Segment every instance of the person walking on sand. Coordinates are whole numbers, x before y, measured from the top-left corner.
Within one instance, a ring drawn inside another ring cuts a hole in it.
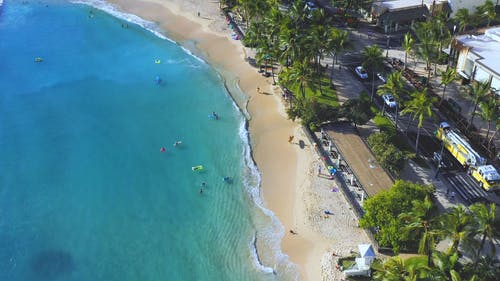
[[[294,136],[292,135],[290,135],[288,141],[290,143],[292,143],[294,138]]]
[[[260,94],[261,92],[260,87],[257,87],[257,93]]]
[[[320,163],[318,166],[318,176],[321,175],[322,169],[322,167]]]

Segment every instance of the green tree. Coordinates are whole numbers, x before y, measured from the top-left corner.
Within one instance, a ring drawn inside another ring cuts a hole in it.
[[[295,103],[287,109],[288,116],[291,120],[295,120],[296,118],[300,118],[302,125],[307,126],[314,130],[317,127],[322,123],[328,121],[332,122],[336,121],[339,117],[339,112],[338,108],[334,107],[324,104],[320,103],[314,98],[308,98],[304,99],[300,99]]]
[[[378,231],[375,235],[378,241],[381,246],[391,246],[396,254],[403,247],[410,247],[414,245],[416,241],[402,231],[404,224],[398,217],[399,214],[412,211],[414,201],[423,201],[425,197],[434,191],[432,186],[418,184],[401,180],[397,180],[389,190],[380,192],[364,201],[363,208],[365,212],[364,216],[360,220],[360,226],[364,228],[374,228]]]
[[[486,0],[484,4],[478,7],[477,8],[477,15],[478,13],[481,17],[486,18],[487,22],[487,27],[489,27],[492,20],[495,20],[496,16],[495,5],[491,0]]]
[[[362,64],[365,69],[370,72],[371,72],[372,78],[372,85],[371,96],[370,100],[373,101],[374,90],[375,86],[375,74],[381,67],[383,63],[383,57],[381,48],[377,45],[373,45],[365,47],[362,53]]]
[[[498,281],[498,276],[500,276],[500,268],[497,263],[496,259],[492,257],[485,256],[480,258],[478,262],[472,263],[467,263],[463,265],[461,272],[463,277],[472,280],[472,278],[476,277],[475,279],[479,281]]]
[[[458,272],[454,270],[452,270],[450,271],[451,275],[451,280],[454,281],[466,281],[467,279],[462,278]],[[476,275],[474,275],[467,281],[479,281]]]
[[[432,255],[437,239],[442,235],[442,231],[439,226],[438,221],[438,213],[437,208],[430,198],[430,196],[426,196],[425,201],[417,201],[413,202],[413,209],[409,212],[400,214],[398,217],[403,221],[405,225],[404,229],[409,232],[415,232],[420,233],[421,236],[418,249],[418,253],[427,255],[428,266],[431,267],[432,263]]]
[[[305,93],[305,88],[307,84],[311,81],[313,75],[312,70],[312,69],[309,64],[308,61],[304,60],[305,61],[295,61],[291,69],[290,70],[289,76],[290,82],[297,85],[298,83],[302,98],[305,99],[306,94]]]
[[[476,235],[481,235],[480,244],[475,255],[475,263],[477,263],[481,256],[480,254],[484,249],[487,241],[489,245],[489,251],[490,255],[494,255],[495,251],[495,245],[493,239],[495,232],[494,226],[495,222],[496,214],[496,205],[492,202],[489,206],[481,203],[476,203],[472,205],[471,204],[470,209],[474,218],[475,225],[474,227]]]
[[[426,64],[427,74],[427,83],[429,82],[431,71],[432,70],[431,63],[437,58],[439,53],[438,42],[436,41],[435,30],[434,22],[431,21],[427,22],[422,22],[418,23],[414,26],[414,30],[419,42],[416,47],[416,56],[424,60]]]
[[[458,9],[454,17],[454,19],[458,22],[459,28],[457,29],[461,32],[465,31],[466,27],[471,24],[471,17],[467,8],[460,8],[462,9]]]
[[[479,108],[479,115],[483,120],[487,122],[487,133],[485,138],[488,139],[491,131],[491,127],[492,123],[496,122],[500,116],[500,112],[498,106],[496,98],[491,98],[485,100],[480,103]]]
[[[373,118],[374,114],[372,112],[370,108],[370,102],[364,99],[360,98],[356,98],[354,99],[350,99],[343,103],[340,109],[340,114],[354,124],[354,126],[366,124],[369,120]]]
[[[264,13],[270,9],[270,5],[269,7],[270,2],[266,0],[238,0],[238,6],[242,8],[243,10],[247,29],[248,28],[251,21],[253,21],[255,17],[262,17],[263,13]]]
[[[452,242],[447,252],[449,254],[457,253],[460,245],[462,242],[467,240],[471,236],[472,217],[464,206],[460,204],[441,216],[442,223],[443,227],[444,235],[451,238]]]
[[[404,69],[406,69],[407,65],[407,58],[409,53],[413,50],[415,42],[414,38],[413,38],[409,32],[407,32],[404,37],[403,43],[402,46],[405,52],[405,58],[404,65]]]
[[[497,134],[500,129],[500,118],[497,118],[494,122],[495,126],[495,130],[494,132],[488,141],[488,148],[490,148],[493,143],[493,141],[495,138]],[[498,110],[500,110],[499,108]]]
[[[446,90],[447,86],[453,82],[456,78],[456,70],[453,68],[448,68],[444,71],[442,71],[440,72],[441,76],[441,85],[443,85],[443,90],[442,97],[440,103],[441,104],[445,98]]]
[[[395,127],[397,132],[398,118],[398,112],[401,101],[401,96],[406,92],[404,88],[404,82],[402,76],[402,71],[397,71],[390,74],[387,79],[387,82],[379,87],[376,94],[382,95],[388,93],[390,93],[394,97],[396,101],[395,116]],[[385,107],[385,102],[384,105]]]
[[[434,116],[432,109],[432,105],[436,102],[436,98],[429,98],[427,95],[427,89],[425,88],[421,91],[417,90],[411,94],[412,98],[406,105],[406,108],[401,111],[402,114],[411,114],[413,117],[413,119],[418,119],[417,128],[417,133],[415,147],[417,157],[418,155],[418,147],[420,132],[425,118]]]
[[[434,251],[432,255],[432,259],[434,267],[431,274],[434,276],[435,280],[452,280],[452,271],[458,270],[459,264],[458,260],[459,256],[457,252],[449,253],[443,253],[438,251]]]
[[[388,134],[383,132],[377,132],[369,136],[367,140],[377,160],[383,168],[388,170],[395,175],[399,175],[400,171],[404,168],[406,160],[406,155],[393,145]]]
[[[383,263],[381,269],[374,266],[375,272],[373,276],[373,280],[378,281],[411,281],[422,280],[429,275],[430,269],[419,257],[415,257],[404,259],[399,256],[395,256],[387,260]]]
[[[348,40],[349,36],[348,32],[347,31],[335,28],[330,29],[330,34],[327,41],[327,52],[329,52],[332,56],[332,66],[330,70],[330,84],[332,84],[333,78],[333,72],[335,64],[337,60],[337,55],[341,52],[342,52],[345,47],[349,42]]]
[[[486,100],[491,91],[490,89],[491,87],[491,82],[488,80],[484,80],[486,81],[480,82],[474,81],[472,85],[469,86],[468,90],[469,94],[473,99],[473,108],[471,112],[471,116],[469,121],[469,125],[470,127],[473,123],[474,118],[476,114],[478,106],[481,102]]]
[[[432,33],[437,49],[437,53],[433,60],[434,64],[434,75],[437,75],[437,63],[444,59],[443,46],[449,46],[451,42],[451,33],[448,24],[449,20],[447,15],[442,12],[440,12],[431,17],[430,24],[430,29]]]

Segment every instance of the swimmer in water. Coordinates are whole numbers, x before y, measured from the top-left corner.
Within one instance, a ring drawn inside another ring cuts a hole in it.
[[[177,141],[172,145],[175,147],[176,147],[181,144],[182,144],[182,141]]]
[[[163,152],[161,153],[166,152],[166,148],[165,147],[162,147],[160,148],[160,152]]]
[[[213,110],[212,115],[217,121],[219,118],[218,114],[214,111]]]

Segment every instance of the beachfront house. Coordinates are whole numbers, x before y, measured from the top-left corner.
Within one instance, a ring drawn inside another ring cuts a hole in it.
[[[500,27],[487,29],[483,35],[464,35],[455,37],[452,42],[450,51],[450,58],[452,62],[456,67],[456,71],[461,78],[464,85],[472,81],[491,81],[491,88],[500,96]]]

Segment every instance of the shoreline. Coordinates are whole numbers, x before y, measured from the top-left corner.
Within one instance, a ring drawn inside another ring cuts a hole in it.
[[[195,55],[199,55],[217,71],[231,97],[246,118],[251,157],[258,169],[261,178],[259,190],[263,207],[273,212],[284,229],[283,235],[276,234],[281,252],[276,254],[283,254],[287,257],[286,261],[296,265],[298,280],[340,280],[340,274],[333,274],[333,264],[332,253],[350,252],[352,245],[351,236],[338,221],[342,217],[326,220],[322,210],[316,204],[327,204],[317,198],[317,192],[329,191],[331,182],[316,177],[315,168],[319,163],[316,152],[299,124],[288,120],[278,87],[272,85],[272,78],[264,78],[251,66],[245,60],[247,53],[240,41],[232,40],[223,15],[218,7],[218,2],[206,2],[202,0],[107,0],[120,10],[156,23],[172,40]],[[343,198],[328,198],[331,200],[325,208],[331,208],[335,205],[347,204]],[[233,94],[241,92],[247,97],[242,101]],[[287,142],[289,135],[295,136],[293,145]],[[331,193],[326,193],[325,197],[331,197]],[[261,93],[257,93],[257,88],[261,88]],[[316,190],[319,185],[324,190]],[[328,224],[328,232],[323,231]]]

